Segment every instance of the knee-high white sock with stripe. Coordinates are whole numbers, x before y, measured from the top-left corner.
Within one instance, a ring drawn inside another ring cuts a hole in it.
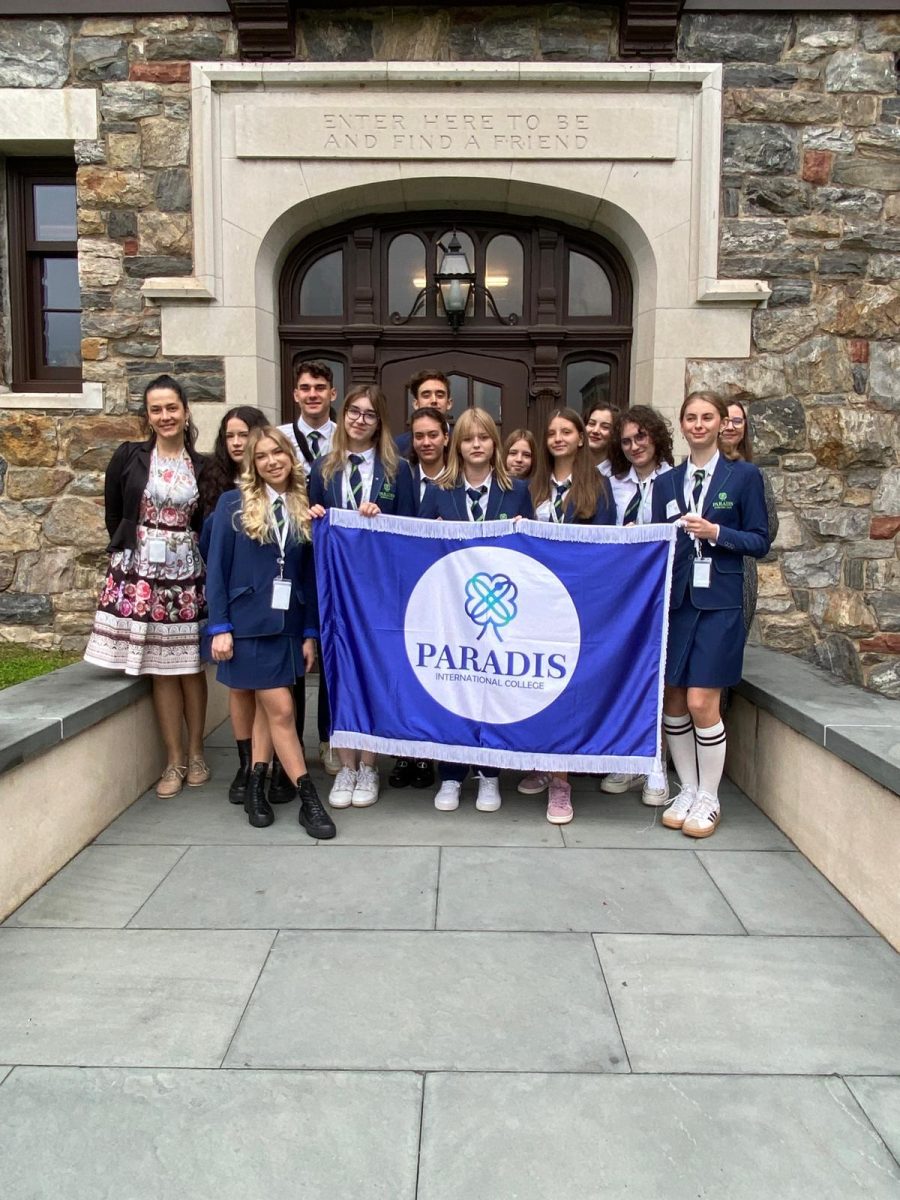
[[[724,724],[721,720],[709,728],[695,727],[696,752],[698,768],[699,788],[713,797],[717,798],[718,790],[724,768],[726,749],[726,736]]]
[[[698,772],[693,722],[690,714],[674,715],[663,713],[663,727],[671,754],[673,763],[681,785],[683,789],[698,787]]]

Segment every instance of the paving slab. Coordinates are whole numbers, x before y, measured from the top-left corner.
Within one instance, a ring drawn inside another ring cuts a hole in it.
[[[524,934],[345,932],[280,933],[227,1056],[226,1066],[311,1068],[316,1069],[624,1071],[628,1068],[603,978],[589,936],[578,934]]]
[[[533,1075],[435,1074],[426,1078],[418,1200],[600,1200],[697,1200],[758,1200],[762,1196],[842,1200],[863,1195],[872,1200],[894,1200],[900,1180],[900,1168],[852,1110],[853,1100],[844,1084],[838,1079]]]
[[[8,1066],[0,1066],[0,1086],[6,1078],[13,1069],[12,1067]]]
[[[742,926],[694,855],[673,854],[663,850],[519,849],[446,849],[442,853],[437,925],[438,929],[703,933],[744,933]]]
[[[88,846],[7,919],[5,926],[123,928],[184,853],[183,848],[166,846],[104,846]]]
[[[849,935],[878,936],[877,932],[799,852],[704,852],[698,852],[698,857],[743,923],[749,934],[816,935]]]
[[[846,1082],[858,1102],[896,1160],[900,1163],[900,1077],[847,1077]]]
[[[189,849],[177,866],[130,923],[134,928],[208,928],[433,929],[440,850],[436,848],[342,847],[327,851],[312,844],[308,847],[199,847]]]
[[[161,1200],[373,1200],[414,1200],[422,1081],[412,1074],[288,1073],[274,1072],[89,1070],[21,1068],[0,1092],[0,1144],[4,1200],[34,1200],[37,1196],[90,1200],[140,1196]]]
[[[572,847],[654,849],[694,851],[698,841],[661,825],[664,808],[653,808],[642,805],[638,793],[607,796],[601,793],[597,797],[598,803],[587,805],[574,798],[575,819],[562,828],[565,844]],[[704,850],[792,850],[794,846],[756,805],[729,783],[721,789],[722,819],[714,837],[704,841]]]
[[[878,1075],[900,1073],[900,1040],[897,1036],[897,1003],[900,992],[900,959],[885,942],[875,938],[687,937],[600,934],[594,936],[633,1071],[654,1072],[814,1074],[845,1073]]]
[[[6,1062],[41,1065],[219,1066],[271,946],[273,934],[260,932],[202,932],[4,929],[0,930],[0,1057]]]

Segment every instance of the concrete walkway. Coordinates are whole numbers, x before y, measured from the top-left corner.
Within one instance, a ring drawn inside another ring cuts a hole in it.
[[[338,839],[315,845],[296,822],[296,804],[279,807],[270,830],[253,830],[224,796],[235,764],[226,728],[212,737],[213,782],[169,802],[145,795],[0,928],[0,1064],[0,1194],[7,1200],[622,1200],[897,1199],[900,1192],[900,971],[898,957],[748,800],[726,784],[723,821],[715,837],[701,844],[665,829],[635,794],[605,798],[589,778],[576,781],[576,820],[562,831],[545,823],[543,798],[517,797],[512,776],[504,776],[504,806],[496,815],[475,813],[471,784],[457,814],[435,813],[429,792],[385,792],[375,809],[337,813]]]

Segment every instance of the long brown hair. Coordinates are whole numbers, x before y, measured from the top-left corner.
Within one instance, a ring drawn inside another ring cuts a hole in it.
[[[465,409],[455,423],[451,441],[446,469],[437,484],[444,489],[451,489],[459,484],[464,477],[464,466],[459,445],[463,439],[471,436],[477,429],[489,436],[493,443],[491,468],[498,483],[503,490],[508,491],[513,487],[503,459],[499,435],[495,422],[486,410],[476,407]]]
[[[547,444],[549,427],[555,419],[561,419],[571,424],[578,432],[581,438],[581,444],[575,456],[572,466],[572,481],[566,502],[572,504],[576,517],[589,520],[595,513],[602,494],[609,500],[609,484],[594,464],[589,448],[584,422],[575,409],[563,408],[554,411],[549,415],[538,451],[530,485],[533,504],[535,509],[544,502],[551,499],[551,477],[553,473],[554,461]]]
[[[612,472],[616,477],[625,474],[630,470],[630,463],[621,447],[622,431],[626,423],[636,424],[639,430],[647,433],[653,445],[656,463],[667,462],[670,466],[674,465],[671,427],[663,416],[652,407],[641,405],[637,405],[616,414],[610,441],[609,460]]]
[[[398,467],[398,459],[394,441],[388,427],[386,396],[378,386],[368,384],[354,386],[345,395],[342,408],[337,420],[332,442],[332,447],[323,464],[322,477],[325,483],[329,483],[336,473],[343,470],[346,466],[350,452],[346,429],[345,408],[356,400],[364,397],[370,400],[377,417],[373,438],[375,452],[382,465],[387,480],[393,480]]]
[[[519,441],[525,441],[529,447],[531,455],[531,464],[528,474],[521,478],[530,479],[534,471],[538,453],[536,439],[530,430],[520,428],[512,431],[503,442],[502,453],[504,463],[506,465],[511,448]]]
[[[748,462],[753,462],[753,454],[752,439],[747,411],[744,405],[739,400],[731,399],[726,403],[726,410],[733,406],[740,408],[744,421],[742,438],[733,446],[721,442],[721,431],[720,434],[720,449],[724,456],[731,460],[738,458]]]

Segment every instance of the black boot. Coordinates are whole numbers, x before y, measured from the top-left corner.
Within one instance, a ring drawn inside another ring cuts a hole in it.
[[[245,799],[251,770],[251,739],[238,739],[236,743],[239,760],[239,768],[229,788],[228,797],[231,804],[243,804]]]
[[[434,771],[433,762],[426,760],[414,760],[411,784],[413,788],[427,788],[432,786],[434,782]]]
[[[310,776],[307,774],[300,777],[296,783],[300,798],[299,822],[311,837],[323,840],[333,838],[336,833],[335,825],[320,801],[314,784]]]
[[[266,798],[265,791],[265,785],[268,763],[255,763],[252,769],[244,802],[244,809],[247,814],[250,825],[259,828],[266,827],[274,823],[274,812]]]
[[[412,760],[405,758],[397,758],[388,781],[390,787],[395,788],[403,788],[409,785],[413,777],[413,764]]]
[[[296,798],[296,789],[287,776],[282,765],[276,755],[273,760],[268,793],[268,799],[271,804],[279,804],[289,802]]]

